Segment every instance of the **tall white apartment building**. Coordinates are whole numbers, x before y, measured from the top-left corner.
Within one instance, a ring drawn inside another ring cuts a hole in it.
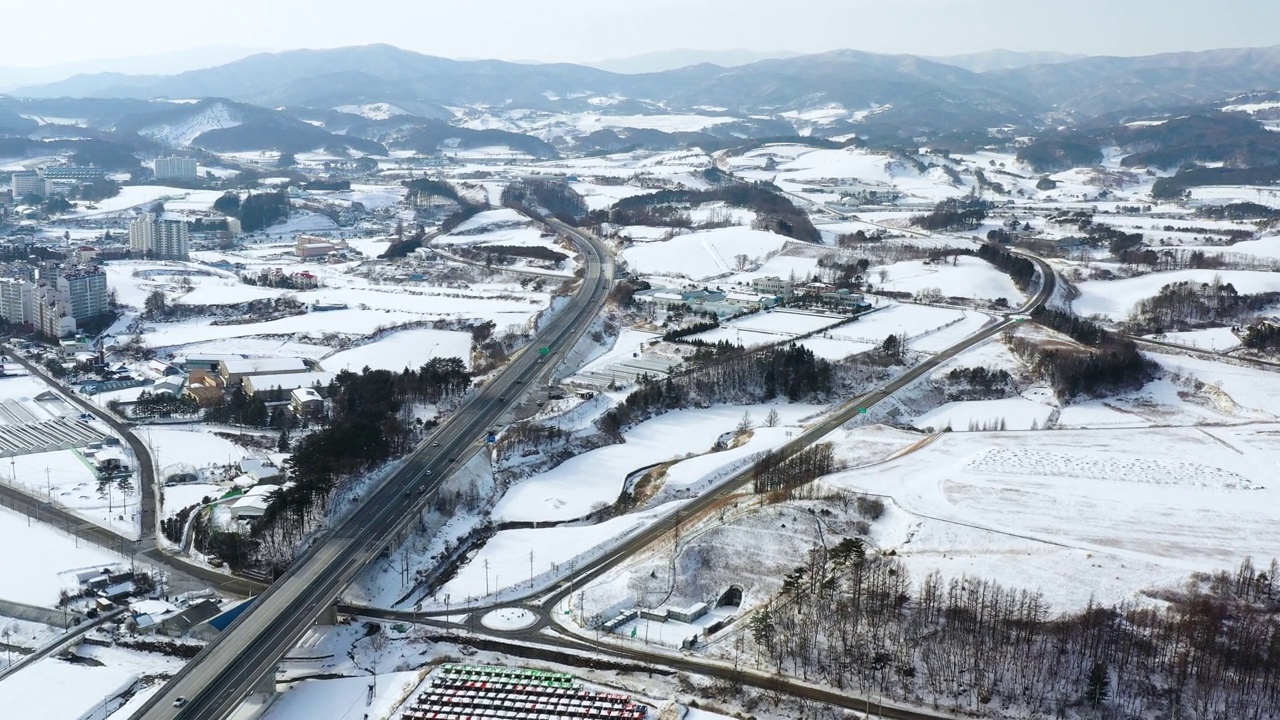
[[[187,260],[189,256],[188,251],[189,230],[187,223],[179,221],[161,220],[151,213],[147,213],[130,223],[129,230],[131,251],[137,255],[157,259]]]
[[[197,162],[194,158],[177,156],[157,157],[153,163],[153,170],[154,178],[158,180],[170,179],[193,180],[197,178]]]

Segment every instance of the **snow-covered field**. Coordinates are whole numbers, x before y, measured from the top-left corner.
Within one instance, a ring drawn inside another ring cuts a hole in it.
[[[1236,202],[1252,202],[1273,207],[1280,207],[1280,192],[1274,189],[1252,186],[1207,186],[1189,188],[1191,199],[1209,204],[1222,204]]]
[[[738,256],[743,255],[748,263],[764,263],[770,255],[781,251],[789,240],[785,236],[739,227],[731,227],[681,235],[667,241],[646,243],[627,248],[621,255],[635,273],[679,277],[700,280],[729,275],[743,268],[738,265]]]
[[[605,543],[625,536],[663,518],[682,503],[675,502],[646,511],[618,517],[593,525],[510,530],[498,532],[461,567],[455,577],[436,593],[437,598],[449,596],[455,604],[487,596],[509,587],[528,586],[546,574],[571,572],[573,566],[586,561],[584,556]]]
[[[1234,349],[1241,346],[1241,339],[1229,327],[1221,327],[1190,331],[1166,333],[1156,338],[1163,341],[1204,349],[1208,349],[1220,352]]]
[[[183,508],[202,503],[205,498],[216,499],[223,495],[226,491],[222,486],[204,483],[186,483],[180,484],[167,485],[162,489],[163,497],[163,516],[167,518],[175,515]]]
[[[413,671],[378,674],[375,680],[367,676],[303,680],[289,685],[261,716],[262,720],[362,720],[368,718],[388,718],[421,681],[421,673]]]
[[[917,261],[900,262],[884,267],[888,278],[879,284],[890,291],[918,293],[927,290],[938,290],[943,297],[975,298],[989,300],[1004,298],[1008,300],[1011,307],[1016,307],[1025,300],[1025,296],[1014,284],[1007,274],[1001,272],[982,259],[974,257],[956,256],[956,265],[949,262],[933,264]]]
[[[180,321],[147,323],[143,338],[148,345],[164,353],[182,353],[198,345],[201,351],[278,355],[289,352],[288,345],[305,357],[318,357],[332,351],[321,348],[313,352],[290,340],[339,335],[366,337],[380,331],[426,321],[470,319],[493,322],[500,328],[526,324],[549,303],[549,293],[525,289],[515,282],[481,282],[443,286],[422,282],[384,283],[354,274],[360,263],[323,264],[302,261],[292,255],[292,245],[260,244],[235,252],[200,251],[192,254],[199,261],[240,263],[250,274],[278,268],[286,274],[306,271],[320,277],[321,287],[313,290],[293,291],[243,284],[232,272],[217,270],[198,263],[160,263],[124,262],[108,264],[108,282],[123,303],[140,310],[151,291],[162,290],[173,304],[222,305],[289,295],[302,304],[347,305],[343,308],[326,312],[313,311],[264,322],[214,325],[212,315]],[[123,332],[131,316],[116,324],[116,333]],[[412,348],[396,348],[390,356],[412,353]],[[281,350],[270,350],[263,337],[270,337]],[[398,335],[389,335],[393,346],[403,339]],[[226,350],[220,348],[244,345],[246,350]]]
[[[884,190],[895,189],[917,200],[936,201],[965,194],[970,190],[964,183],[957,183],[938,168],[930,169],[922,173],[899,158],[855,148],[829,150],[795,145],[768,145],[728,159],[729,167],[740,176],[756,180],[770,180],[787,190],[806,196],[806,188],[814,186],[859,188]],[[772,159],[776,167],[766,165]]]
[[[6,547],[16,549],[6,555],[4,580],[0,590],[0,598],[32,605],[52,607],[58,602],[60,590],[76,587],[75,572],[113,565],[121,561],[120,555],[75,538],[34,519],[0,507],[0,535]],[[15,551],[19,548],[38,549],[38,551]]]
[[[338,352],[323,359],[323,367],[330,372],[348,370],[358,373],[365,367],[398,371],[408,368],[417,368],[433,358],[458,357],[470,368],[472,338],[470,333],[426,328],[408,330],[392,333],[374,342]]]
[[[579,369],[579,374],[603,369],[619,361],[631,358],[635,354],[639,353],[652,341],[660,339],[662,335],[629,329],[624,329],[620,332],[611,349],[592,360]]]
[[[1044,591],[1056,608],[1082,607],[1089,598],[1106,603],[1128,598],[1143,589],[1175,582],[1190,572],[1233,568],[1246,556],[1265,558],[1280,556],[1280,539],[1266,529],[1280,521],[1280,504],[1270,468],[1280,457],[1271,440],[1277,426],[1253,426],[1237,428],[1196,428],[1073,430],[1033,433],[944,433],[932,445],[888,463],[831,477],[831,484],[892,497],[895,511],[873,527],[878,546],[894,550],[917,576],[938,569],[951,578],[965,573],[995,579],[1008,585]]]
[[[216,191],[191,190],[157,185],[123,186],[117,196],[90,203],[82,202],[67,216],[82,219],[97,218],[111,216],[137,208],[146,209],[157,201],[164,200],[166,204],[171,201],[175,203],[174,209],[209,209],[221,193]]]
[[[244,449],[227,440],[213,434],[209,428],[187,429],[160,426],[144,428],[139,434],[156,456],[157,464],[161,470],[171,465],[183,463],[199,468],[211,465],[224,465],[236,462],[247,454]]]
[[[773,408],[778,411],[782,425],[792,426],[822,410],[820,406],[792,404],[788,405],[730,406],[675,411],[645,422],[625,434],[625,444],[607,446],[575,457],[551,470],[521,482],[510,489],[491,513],[495,521],[535,521],[568,520],[582,517],[616,500],[628,475],[643,466],[707,452],[722,434],[733,431],[745,412],[749,412],[759,425]],[[759,442],[759,450],[769,449],[764,442]]]
[[[1255,293],[1280,291],[1280,274],[1260,271],[1228,271],[1190,269],[1160,273],[1155,273],[1119,280],[1098,280],[1079,283],[1080,297],[1073,301],[1072,307],[1076,314],[1087,317],[1097,314],[1113,320],[1124,320],[1141,300],[1156,296],[1164,285],[1178,282],[1211,283],[1218,279],[1222,282],[1232,284],[1239,293]]]
[[[1192,377],[1225,394],[1227,411],[1242,409],[1262,413],[1271,418],[1280,418],[1280,380],[1274,372],[1252,367],[1234,365],[1202,358],[1170,354],[1146,353],[1148,357],[1154,360],[1165,369]]]
[[[1037,429],[1044,426],[1053,412],[1053,407],[1024,398],[1007,398],[1005,399],[953,402],[936,408],[914,419],[912,424],[920,428],[932,428],[940,431],[946,429],[965,431],[974,425],[975,429],[1004,430],[1024,430]]]
[[[786,310],[775,310],[757,313],[731,321],[718,328],[698,334],[695,338],[710,343],[726,340],[748,347],[785,342],[789,339],[835,325],[846,319],[842,316],[811,313]]]
[[[67,662],[57,658],[49,658],[40,661],[0,682],[0,703],[9,717],[44,718],[51,720],[77,720],[88,717],[95,717],[95,711],[110,710],[109,700],[126,692],[137,682],[137,675],[127,669],[111,667],[95,667]]]
[[[908,338],[911,348],[924,352],[935,352],[951,345],[977,330],[990,321],[990,317],[982,313],[930,306],[879,302],[884,308],[859,317],[856,321],[822,333],[801,343],[818,354],[829,358],[836,359],[879,347],[889,335]]]
[[[797,282],[804,282],[819,272],[817,258],[784,254],[772,256],[755,270],[735,273],[724,280],[728,284],[749,284],[754,279],[772,276],[787,279],[794,277]]]

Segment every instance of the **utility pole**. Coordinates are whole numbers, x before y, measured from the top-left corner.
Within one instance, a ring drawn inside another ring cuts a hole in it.
[[[531,548],[529,556],[530,576],[530,588],[534,587],[533,586],[534,574],[534,552]]]
[[[486,591],[485,592],[486,596],[490,594],[489,591],[489,577],[488,573],[489,567],[489,562],[487,558],[486,558],[483,563],[485,574]]]

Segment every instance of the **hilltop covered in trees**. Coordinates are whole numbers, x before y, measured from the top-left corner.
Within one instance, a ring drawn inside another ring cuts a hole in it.
[[[1034,319],[1044,325],[1068,336],[1085,347],[1077,348],[1053,346],[1047,348],[1025,338],[1015,338],[1011,345],[1014,351],[1028,361],[1035,372],[1039,373],[1061,399],[1068,400],[1079,396],[1100,397],[1140,388],[1156,376],[1158,366],[1141,355],[1133,341],[1112,334],[1094,323],[1069,313],[1039,307],[1031,314]]]
[[[784,396],[791,401],[817,401],[827,399],[836,391],[839,377],[835,364],[816,356],[806,347],[792,343],[754,353],[726,353],[723,360],[708,362],[695,370],[675,378],[656,379],[642,376],[640,384],[624,401],[603,415],[601,428],[611,434],[668,411],[718,402],[757,403]]]
[[[1035,265],[1031,260],[1011,253],[993,244],[981,244],[976,252],[978,256],[1009,276],[1017,287],[1024,292],[1029,289],[1036,273]]]
[[[332,400],[327,425],[296,440],[288,467],[292,486],[277,493],[263,517],[254,524],[250,538],[240,541],[249,544],[240,550],[245,562],[253,558],[263,566],[283,566],[291,562],[298,543],[322,519],[336,493],[348,482],[411,450],[425,428],[414,421],[406,410],[416,403],[433,403],[462,394],[472,382],[463,362],[457,358],[434,358],[417,369],[398,372],[366,369],[363,373],[340,372],[329,390]]]
[[[283,189],[273,192],[250,194],[242,199],[237,192],[228,191],[216,200],[213,207],[215,211],[237,218],[241,221],[242,230],[247,233],[262,230],[288,217],[290,205],[287,193]]]
[[[1056,617],[1041,593],[1004,587],[972,576],[945,580],[936,572],[914,581],[899,559],[870,552],[860,538],[846,538],[811,550],[806,562],[784,576],[780,594],[749,617],[749,638],[775,670],[863,696],[877,696],[959,714],[1030,717],[1167,718],[1230,718],[1234,720],[1273,720],[1280,716],[1280,596],[1275,561],[1264,571],[1246,560],[1236,572],[1203,577],[1183,591],[1166,594],[1163,606],[1094,606]]]
[[[1239,294],[1231,283],[1224,283],[1218,277],[1211,283],[1199,283],[1184,281],[1165,284],[1156,296],[1141,300],[1131,312],[1128,323],[1133,332],[1140,334],[1189,329],[1212,325],[1234,324],[1280,303],[1280,292],[1268,292],[1252,294]]]
[[[692,228],[693,224],[688,211],[698,205],[717,202],[754,211],[758,215],[754,227],[808,242],[819,243],[822,237],[805,212],[799,209],[775,187],[766,183],[733,183],[705,190],[666,190],[622,199],[608,209],[594,211],[587,216],[584,222],[590,224],[611,223],[621,225],[643,225]]]
[[[549,214],[567,224],[577,224],[587,213],[588,208],[584,199],[568,183],[561,180],[525,179],[509,184],[502,190],[501,201],[503,206],[523,211],[527,215],[539,217]]]
[[[957,199],[951,198],[938,203],[932,212],[926,215],[912,217],[910,223],[930,232],[943,231],[963,231],[972,230],[980,226],[987,214],[991,204],[986,201],[974,198]]]

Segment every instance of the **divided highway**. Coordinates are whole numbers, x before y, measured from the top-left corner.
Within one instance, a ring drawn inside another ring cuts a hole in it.
[[[534,344],[551,348],[551,355],[540,365],[537,352],[522,352],[498,375],[480,389],[410,457],[401,470],[376,489],[348,519],[317,542],[248,611],[194,659],[131,718],[138,720],[181,718],[216,720],[229,716],[251,690],[272,677],[276,664],[352,580],[416,517],[423,502],[430,501],[443,478],[482,441],[484,434],[512,408],[526,389],[543,383],[588,327],[605,300],[613,274],[612,259],[597,239],[553,221],[555,228],[573,238],[583,251],[586,269],[582,287]],[[1031,256],[1041,271],[1041,288],[1020,310],[936,355],[873,392],[848,403],[840,411],[801,434],[781,450],[789,455],[815,442],[853,418],[859,411],[883,400],[955,356],[1013,326],[1026,313],[1044,304],[1055,290],[1055,275],[1045,262]],[[679,524],[675,516],[631,538],[612,553],[576,573],[539,602],[545,612],[569,594],[570,587],[582,585],[635,555]],[[723,670],[693,658],[679,660],[635,648],[622,654],[616,647],[600,644],[598,650],[716,675]],[[750,469],[689,505],[681,515],[695,515],[750,478]],[[786,688],[798,694],[829,702],[842,694],[775,679],[751,678],[749,672],[744,679]],[[579,645],[598,645],[584,638],[563,639]],[[180,697],[186,700],[181,710],[173,705]],[[929,717],[905,712],[898,717]]]
[[[858,698],[850,691],[818,687],[791,677],[732,666],[691,655],[656,652],[643,646],[621,646],[572,633],[552,621],[558,604],[568,598],[571,592],[623,563],[678,528],[682,517],[697,517],[751,480],[753,469],[749,467],[683,507],[681,512],[649,527],[626,540],[613,551],[588,564],[549,590],[542,589],[529,593],[525,607],[536,607],[541,613],[540,622],[524,630],[491,632],[476,622],[470,630],[495,635],[501,642],[511,642],[514,655],[531,645],[591,651],[644,662],[686,672],[721,678],[836,706],[869,713],[874,709],[878,716],[898,720],[936,720],[949,715],[884,705],[868,698]],[[818,441],[858,415],[862,409],[872,407],[963,352],[1018,324],[1025,315],[1046,304],[1057,288],[1057,278],[1051,267],[1040,257],[1024,255],[1037,264],[1041,279],[1037,292],[1021,308],[1006,315],[1004,319],[955,344],[888,383],[859,398],[849,401],[838,412],[807,430],[779,450],[788,456]],[[366,616],[410,622],[442,613],[427,614],[354,607],[346,610]],[[466,608],[473,617],[490,609],[518,604],[520,599],[510,599],[498,604]],[[440,620],[425,620],[438,625]]]
[[[597,239],[552,220],[553,227],[572,238],[584,257],[585,273],[579,291],[539,335],[534,346],[551,348],[546,359],[532,348],[515,356],[505,369],[480,388],[413,453],[399,471],[370,493],[355,512],[306,551],[285,575],[254,601],[251,607],[132,716],[133,720],[168,720],[172,718],[215,720],[231,715],[244,696],[265,679],[274,680],[274,666],[340,593],[401,531],[415,520],[423,504],[430,501],[444,478],[464,459],[528,389],[544,382],[587,329],[607,297],[614,270],[611,255]],[[174,707],[179,698],[185,699],[181,709]]]

